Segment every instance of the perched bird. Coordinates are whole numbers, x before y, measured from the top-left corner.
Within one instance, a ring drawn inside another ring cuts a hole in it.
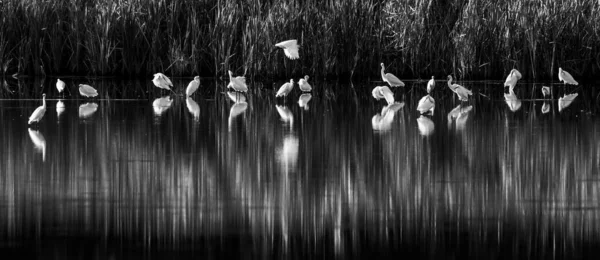
[[[286,83],[281,86],[276,94],[276,97],[287,96],[291,91],[293,89],[294,83],[293,79],[291,79],[290,82]]]
[[[547,86],[543,86],[542,89],[542,93],[544,97],[548,97],[546,96],[550,95],[550,88]]]
[[[566,95],[564,96],[559,98],[558,103],[558,111],[560,112],[569,106],[570,106],[573,101],[577,98],[578,94],[579,93],[574,93],[572,94]]]
[[[432,78],[428,81],[427,88],[427,92],[428,94],[432,92],[435,87],[435,80],[433,75]]]
[[[98,94],[97,90],[89,85],[83,84],[79,84],[79,91],[80,95],[87,97],[96,97]]]
[[[62,93],[64,91],[66,84],[62,80],[58,79],[57,78],[56,87],[59,93]]]
[[[166,89],[171,91],[174,92],[171,88],[173,85],[170,79],[165,75],[161,73],[157,73],[153,75],[154,77],[152,81],[155,86],[162,89]]]
[[[387,82],[391,87],[403,87],[406,85],[394,75],[390,73],[385,73],[385,68],[384,63],[381,63],[381,74],[383,81]]]
[[[452,91],[456,93],[460,101],[468,101],[468,96],[471,95],[472,95],[472,91],[471,91],[460,85],[456,84],[452,84],[452,81],[453,79],[451,75],[448,75],[448,86]]]
[[[578,82],[574,80],[574,79],[571,75],[571,74],[566,71],[562,70],[562,68],[559,68],[558,77],[561,82],[562,80],[564,84],[578,85]]]
[[[227,87],[228,88],[232,88],[236,91],[245,92],[247,92],[248,88],[246,84],[246,80],[244,76],[233,77],[233,75],[232,71],[229,70],[228,72],[230,80],[230,82]]]
[[[507,77],[505,81],[504,86],[508,86],[511,90],[515,87],[518,80],[522,78],[522,77],[521,73],[517,70],[516,69],[512,69]]]
[[[375,99],[378,100],[382,99],[383,97],[387,102],[389,104],[391,104],[395,102],[395,100],[392,91],[386,86],[377,86],[372,90],[372,94]]]
[[[199,88],[200,82],[200,77],[195,75],[194,80],[193,80],[189,83],[186,89],[186,96],[190,96]]]
[[[422,97],[419,102],[417,108],[417,110],[422,114],[426,114],[424,113],[430,112],[433,114],[435,106],[435,101],[433,97],[429,95],[425,95],[427,96]]]
[[[43,105],[36,108],[29,118],[28,124],[32,124],[34,122],[39,122],[43,117],[46,111],[46,99],[45,101],[46,94],[44,94],[42,95],[43,101]]]
[[[310,92],[312,89],[311,85],[308,82],[309,76],[307,75],[303,78],[299,79],[298,83],[299,85],[300,90],[303,92]]]
[[[288,40],[286,41],[280,42],[276,44],[275,45],[275,46],[283,49],[285,54],[289,59],[294,60],[299,58],[299,55],[298,50],[300,46],[297,44],[297,40]]]

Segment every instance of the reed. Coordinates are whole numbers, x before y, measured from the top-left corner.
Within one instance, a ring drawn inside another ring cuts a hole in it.
[[[290,78],[308,74],[325,77],[366,77],[378,75],[380,62],[387,62],[391,71],[404,78],[427,78],[431,75],[453,73],[466,78],[502,78],[511,68],[519,68],[527,78],[546,79],[555,78],[558,66],[566,68],[578,78],[591,78],[600,71],[600,3],[596,1],[578,0],[558,2],[548,0],[534,1],[469,1],[463,0],[447,2],[418,0],[402,1],[383,0],[277,1],[252,0],[234,1],[207,0],[157,1],[138,0],[62,1],[9,0],[0,2],[0,73],[11,75],[15,73],[32,75],[53,74],[143,76],[161,71],[171,75],[225,75],[227,70],[256,77]],[[273,45],[277,42],[293,38],[298,39],[301,45],[301,59],[296,61],[287,60]]]

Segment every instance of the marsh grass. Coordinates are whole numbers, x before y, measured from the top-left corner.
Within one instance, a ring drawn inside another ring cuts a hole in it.
[[[365,77],[378,75],[380,62],[385,62],[391,71],[404,78],[425,78],[442,73],[471,78],[502,78],[511,68],[518,68],[528,78],[547,79],[556,77],[557,68],[561,66],[579,78],[591,78],[600,71],[600,2],[581,0],[557,2],[548,0],[536,1],[456,1],[448,2],[417,0],[403,1],[380,0],[280,1],[245,0],[241,1],[202,0],[162,1],[128,0],[80,1],[76,0],[58,1],[0,1],[0,69],[3,74],[51,75],[64,74],[89,75],[140,76],[162,71],[170,75],[225,75],[227,70],[252,77],[285,78],[307,74],[325,77]],[[301,44],[301,60],[289,61],[273,46],[276,42],[294,38]]]

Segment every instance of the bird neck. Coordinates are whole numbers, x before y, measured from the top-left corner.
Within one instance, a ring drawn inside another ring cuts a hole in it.
[[[382,65],[381,71],[381,75],[384,80],[385,78],[385,72],[384,71],[385,69]]]
[[[450,88],[452,88],[452,78],[450,78],[449,80],[448,78],[448,83],[447,83]]]
[[[46,99],[47,98],[43,97],[43,107],[46,108]]]

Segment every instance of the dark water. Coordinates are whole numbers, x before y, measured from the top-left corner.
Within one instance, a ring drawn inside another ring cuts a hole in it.
[[[56,115],[57,94],[52,84],[22,82],[5,85],[0,103],[0,248],[4,255],[37,256],[45,259],[86,258],[186,257],[207,258],[304,258],[407,257],[456,259],[529,258],[583,258],[596,255],[600,239],[600,123],[596,90],[592,86],[572,87],[553,86],[554,100],[542,101],[541,84],[520,83],[515,94],[519,100],[506,103],[500,82],[464,82],[477,93],[462,105],[440,80],[433,96],[436,100],[435,115],[420,117],[416,110],[418,100],[424,95],[425,82],[409,82],[409,88],[394,90],[399,106],[385,109],[383,101],[375,101],[369,92],[377,83],[333,84],[313,83],[315,89],[306,109],[298,105],[298,89],[286,100],[275,100],[272,85],[252,85],[245,103],[234,103],[224,91],[225,83],[205,83],[193,101],[174,95],[170,106],[154,110],[153,100],[165,95],[146,82],[114,81],[94,81],[102,99],[83,100],[66,95],[64,113]],[[40,125],[28,129],[27,118],[40,103],[41,91],[48,93],[48,109]],[[571,105],[559,112],[556,98],[564,92],[580,94]],[[548,102],[548,113],[542,113],[543,102]],[[184,87],[189,80],[182,80],[175,84]]]

